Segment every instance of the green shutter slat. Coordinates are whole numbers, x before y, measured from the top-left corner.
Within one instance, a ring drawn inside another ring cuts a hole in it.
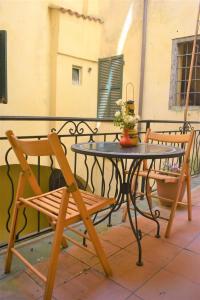
[[[7,34],[5,30],[0,30],[0,103],[7,103],[7,46],[6,48],[7,42]]]
[[[118,108],[116,104],[116,100],[120,99],[122,96],[122,89],[123,71],[123,67],[124,63],[123,59],[123,55],[119,55],[121,56],[116,56],[107,58],[99,59],[98,70],[98,99],[97,116],[100,118],[106,118],[113,117],[115,112]]]

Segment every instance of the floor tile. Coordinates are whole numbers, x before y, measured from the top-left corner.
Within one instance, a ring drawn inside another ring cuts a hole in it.
[[[148,236],[144,236],[142,240],[141,239],[143,258],[146,260],[155,264],[157,264],[161,267],[165,265],[177,255],[181,250],[181,248],[177,246],[170,243],[163,239],[159,239],[154,237]],[[128,251],[133,252],[133,245],[129,245],[129,246],[124,249]]]
[[[115,226],[111,227],[108,231],[102,233],[101,235],[101,239],[105,241],[109,242],[121,248],[123,248],[135,241],[135,238],[133,233],[130,227],[126,227],[121,225],[117,226]]]
[[[120,300],[126,299],[130,295],[130,291],[122,287],[111,280],[107,278],[98,272],[94,270],[89,270],[76,277],[69,282],[60,286],[55,289],[54,294],[55,297],[60,300],[64,300],[68,299],[73,300],[113,300],[115,299]]]
[[[200,254],[200,234],[185,248],[189,250],[197,253]]]
[[[55,286],[59,285],[70,280],[72,278],[76,276],[85,270],[89,268],[88,265],[85,264],[79,261],[70,255],[66,253],[61,253],[59,257],[59,259],[56,273]],[[48,271],[48,261],[47,261],[36,264],[35,266],[40,272],[46,276]],[[29,270],[25,271],[37,282],[41,285],[43,286],[43,284],[39,278]]]
[[[133,291],[143,284],[147,280],[152,277],[155,273],[159,271],[159,267],[156,265],[145,260],[143,261],[145,265],[141,266],[137,266],[136,263],[138,258],[137,255],[137,248],[135,244],[135,247],[133,251],[133,253],[129,253],[129,252],[125,250],[121,250],[120,252],[115,254],[109,258],[109,262],[113,272],[112,280],[124,287]],[[94,268],[100,270],[100,266],[98,265]]]
[[[42,296],[37,299],[38,300],[44,300],[43,297],[44,296]],[[53,296],[51,300],[58,300],[60,299],[56,298]]]
[[[142,216],[138,216],[138,227],[144,234],[147,233],[148,233],[154,230],[155,234],[156,232],[156,223],[153,221],[149,219]],[[126,227],[130,228],[130,224],[127,216],[126,222],[122,223],[122,226],[126,226]]]
[[[165,268],[167,271],[175,273],[185,277],[186,278],[195,283],[200,284],[200,255],[194,253],[186,250],[184,250],[179,254],[178,254],[174,260],[172,260],[170,264]]]
[[[170,236],[166,240],[171,243],[183,248],[190,244],[198,235],[199,233],[199,229],[200,227],[192,221],[190,222],[186,220],[188,219],[181,220],[177,220],[175,219],[173,224]],[[162,222],[160,223],[161,227],[160,234],[162,238],[165,238],[165,233],[167,225],[167,222]],[[150,235],[154,236],[154,232],[152,231],[151,230]]]
[[[158,273],[141,288],[134,293],[145,300],[200,300],[200,285],[195,284],[181,276],[163,270]]]
[[[134,294],[133,294],[126,299],[127,300],[144,300],[142,298],[137,296]]]
[[[11,280],[8,276],[5,280],[0,280],[0,300],[28,300],[37,299],[42,295],[43,291],[43,289],[38,286],[26,273],[21,273],[16,276],[11,278]]]
[[[107,257],[108,257],[119,251],[121,248],[120,249],[119,245],[115,245],[112,243],[112,239],[111,241],[107,241],[103,239],[103,235],[101,233],[101,243],[103,248],[105,252]],[[87,245],[87,247],[91,248],[94,252],[94,248],[91,242],[88,242]]]
[[[99,261],[98,257],[94,254],[89,253],[83,249],[79,248],[79,247],[75,245],[67,249],[66,248],[67,253],[79,260],[90,266],[92,266],[98,263],[99,263]],[[119,247],[115,245],[110,242],[106,241],[103,240],[101,235],[101,243],[107,257],[108,257],[119,251],[120,249]],[[93,247],[89,241],[87,244],[89,248],[93,249],[93,251],[94,251]]]

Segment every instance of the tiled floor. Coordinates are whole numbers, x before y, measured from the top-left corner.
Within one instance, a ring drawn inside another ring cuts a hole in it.
[[[154,238],[155,232],[155,225],[150,221],[141,217],[139,219],[139,226],[143,233],[142,245],[143,251],[143,259],[144,265],[141,267],[136,266],[137,254],[136,240],[133,236],[128,222],[115,225],[109,228],[101,226],[100,235],[111,266],[113,271],[113,276],[110,278],[106,278],[96,257],[83,251],[75,246],[72,246],[62,252],[60,256],[54,291],[54,300],[101,300],[121,300],[125,299],[130,300],[155,300],[159,299],[168,300],[200,300],[200,188],[195,188],[192,193],[193,203],[193,221],[187,222],[187,212],[184,208],[177,211],[177,212],[172,234],[168,240],[164,238],[164,231],[166,223],[161,220],[161,239]],[[38,299],[42,300],[43,290],[43,285],[40,280],[28,271],[15,258],[13,264],[12,273],[8,275],[4,275],[3,270],[4,255],[0,255],[0,300],[15,300]],[[48,264],[46,258],[51,246],[51,241],[50,236],[43,239],[27,245],[22,250],[30,260],[36,264],[38,269],[46,274]],[[116,217],[114,223],[118,223]]]

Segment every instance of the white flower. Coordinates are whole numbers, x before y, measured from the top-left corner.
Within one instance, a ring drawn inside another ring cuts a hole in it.
[[[122,106],[123,105],[123,101],[124,100],[120,99],[116,101],[117,106]]]
[[[129,115],[125,115],[124,118],[124,123],[127,124],[134,124],[135,122],[135,118],[133,116]]]
[[[121,128],[126,128],[133,129],[140,119],[141,118],[137,115],[135,115],[133,110],[131,110],[127,102],[122,100],[123,99],[120,99],[116,101],[116,103],[119,108],[119,109],[116,113],[115,111],[114,120],[114,124],[115,126],[119,126]]]
[[[120,117],[121,113],[120,111],[116,111],[115,114],[115,115],[116,118]]]
[[[121,110],[123,117],[127,115],[126,107],[124,106],[122,106]]]

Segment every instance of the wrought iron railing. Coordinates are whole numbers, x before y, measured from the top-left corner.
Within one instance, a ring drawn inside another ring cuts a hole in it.
[[[11,128],[19,138],[30,139],[44,139],[49,131],[54,131],[58,133],[75,175],[79,184],[82,189],[87,189],[99,194],[109,196],[116,196],[118,192],[118,184],[114,169],[105,158],[99,159],[76,154],[71,152],[70,148],[72,144],[80,142],[105,141],[118,141],[121,133],[113,125],[112,119],[102,120],[94,118],[75,118],[53,117],[24,117],[2,116],[0,119],[2,125],[1,128],[0,147],[1,151],[0,162],[0,224],[0,236],[2,237],[0,241],[0,248],[6,245],[10,226],[13,203],[15,194],[19,169],[18,164],[9,145],[3,132]],[[149,127],[156,131],[166,133],[179,133],[184,130],[189,130],[191,126],[195,129],[195,138],[191,154],[191,174],[195,175],[200,173],[200,122],[190,122],[190,127],[186,124],[180,121],[142,120],[139,124],[139,136],[142,141],[145,130]],[[47,222],[42,218],[40,214],[33,215],[31,211],[24,210],[20,218],[20,225],[17,232],[17,239],[20,240],[32,237],[43,233],[49,230]],[[62,179],[59,171],[54,169],[56,167],[51,159],[43,161],[43,159],[38,156],[35,161],[30,161],[34,166],[34,170],[39,181],[46,191],[61,184]],[[38,131],[45,132],[38,135]],[[27,189],[27,193],[31,192]]]

